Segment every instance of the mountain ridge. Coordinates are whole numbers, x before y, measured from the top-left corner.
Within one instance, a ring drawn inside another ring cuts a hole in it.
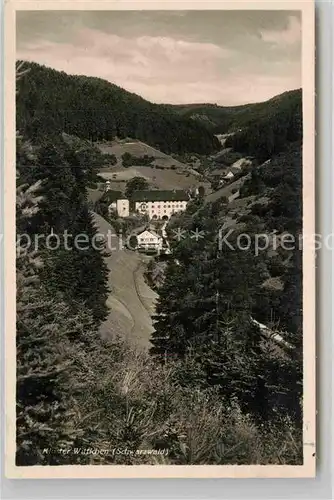
[[[265,116],[282,108],[298,105],[302,100],[302,89],[295,89],[286,91],[271,98],[265,101],[232,106],[224,106],[216,104],[206,103],[201,104],[169,105],[172,109],[177,111],[181,116],[186,116],[204,123],[210,122],[209,129],[215,133],[227,133],[249,125],[253,121],[257,119],[261,119]]]
[[[17,125],[21,132],[31,138],[36,139],[42,136],[65,132],[92,141],[111,140],[116,137],[123,138],[129,137],[140,140],[167,153],[197,152],[205,155],[220,148],[219,142],[212,132],[202,125],[189,118],[181,116],[164,105],[154,104],[107,81],[100,78],[71,75],[31,62],[25,63],[29,73],[18,82],[17,105]]]
[[[122,138],[129,137],[140,140],[168,154],[173,153],[180,154],[192,152],[208,155],[221,147],[215,134],[239,131],[250,126],[260,120],[284,113],[288,108],[301,108],[301,89],[287,91],[263,102],[246,104],[235,106],[221,106],[213,103],[177,105],[153,103],[134,93],[126,90],[115,84],[98,77],[91,77],[83,75],[72,75],[32,62],[24,62],[29,70],[28,74],[18,82],[17,107],[17,126],[23,134],[35,139],[42,136],[65,132],[91,141],[112,140],[117,137]]]

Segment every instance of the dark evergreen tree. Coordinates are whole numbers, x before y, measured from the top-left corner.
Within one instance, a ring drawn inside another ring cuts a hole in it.
[[[107,296],[107,270],[101,254],[102,249],[96,244],[92,245],[96,231],[87,205],[86,194],[87,183],[92,173],[95,159],[94,152],[91,152],[92,161],[90,165],[89,150],[78,148],[78,144],[66,142],[61,136],[53,138],[52,142],[45,139],[41,145],[35,149],[33,165],[18,164],[18,170],[23,182],[30,184],[36,182],[41,182],[40,190],[42,198],[38,212],[31,218],[29,231],[32,238],[37,240],[45,265],[42,271],[47,289],[54,293],[61,290],[76,311],[79,303],[83,302],[93,315],[97,322],[103,320],[108,312],[105,303]],[[75,238],[82,234],[81,242],[85,238],[87,244],[75,245]],[[21,148],[18,148],[18,163],[22,156]],[[67,246],[65,246],[65,231],[68,235]]]

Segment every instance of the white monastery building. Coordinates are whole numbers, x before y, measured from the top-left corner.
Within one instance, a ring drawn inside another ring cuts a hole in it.
[[[109,211],[115,211],[119,217],[128,217],[131,211],[143,215],[147,215],[150,220],[167,220],[175,213],[185,210],[189,201],[189,196],[186,192],[181,190],[159,191],[152,190],[140,191],[135,191],[129,201],[121,192],[108,190],[108,200],[112,203],[108,206]]]
[[[133,193],[132,200],[135,212],[139,212],[141,214],[147,214],[150,219],[158,219],[167,220],[174,214],[181,211],[184,211],[189,201],[189,196],[185,191],[177,190],[173,190],[169,191],[137,191]]]

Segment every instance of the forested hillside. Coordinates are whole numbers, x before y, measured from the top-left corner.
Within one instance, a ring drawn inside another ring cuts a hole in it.
[[[238,117],[244,115],[249,116],[248,110],[250,113],[255,105],[256,104],[249,104],[237,106],[222,106],[215,104],[207,103],[199,104],[174,105],[170,105],[170,108],[174,110],[182,116],[185,117],[190,118],[201,123],[214,133],[219,134],[225,133],[234,128],[238,128]]]
[[[217,386],[227,399],[236,398],[245,410],[261,419],[275,419],[277,415],[286,415],[301,425],[301,412],[300,401],[302,386],[302,370],[301,252],[298,246],[298,238],[301,228],[301,147],[298,141],[265,165],[254,169],[249,181],[244,185],[241,196],[260,199],[253,201],[250,215],[240,217],[240,226],[236,223],[230,235],[228,228],[222,229],[231,209],[224,198],[204,205],[200,200],[190,205],[185,213],[173,219],[167,229],[171,235],[176,228],[184,236],[173,245],[173,259],[167,268],[164,284],[159,290],[160,298],[158,303],[152,354],[163,359],[170,356],[182,359],[191,351],[202,371],[201,375],[193,373],[193,377],[200,377],[204,385]],[[255,236],[262,233],[271,234],[274,230],[280,233],[287,231],[295,237],[297,245],[288,251],[279,249],[275,253],[271,245],[264,251],[256,253]],[[270,325],[293,347],[286,352],[284,348],[275,349],[272,343],[264,343],[263,334],[252,318]],[[272,278],[279,279],[279,287],[267,287]],[[228,245],[222,239],[228,235]],[[196,232],[203,235],[196,240]]]
[[[115,137],[122,138],[129,137],[139,139],[167,153],[183,153],[188,152],[209,153],[218,148],[219,144],[214,135],[201,124],[189,118],[181,116],[167,106],[153,104],[102,79],[83,76],[73,76],[33,63],[29,63],[29,77],[22,79],[18,82],[17,107],[17,126],[21,133],[33,139],[63,132],[93,141],[110,140]]]
[[[272,120],[280,119],[285,122],[288,128],[292,129],[298,122],[291,122],[301,115],[301,108],[302,94],[301,89],[288,91],[264,102],[234,106],[222,106],[211,104],[191,104],[187,105],[171,106],[171,108],[178,112],[181,116],[193,119],[200,122],[213,132],[219,134],[246,129],[253,127],[256,123],[264,121],[267,125]]]
[[[34,147],[27,141],[19,137],[17,149],[17,161],[18,185],[25,186],[39,185],[38,194],[41,198],[39,202],[39,210],[30,217],[27,228],[18,227],[18,230],[31,236],[32,240],[38,234],[43,235],[38,242],[38,250],[44,262],[43,268],[40,272],[46,288],[52,293],[62,292],[73,309],[83,304],[98,322],[106,315],[105,301],[107,296],[106,279],[106,272],[102,257],[99,251],[88,245],[86,250],[80,250],[74,246],[74,239],[77,234],[86,235],[90,240],[95,233],[87,202],[86,188],[94,173],[95,154],[99,154],[92,148],[88,150],[86,144],[77,140],[70,146],[61,136],[49,141],[45,140],[40,146]],[[72,248],[66,251],[64,235],[65,230],[70,234],[68,245]],[[46,239],[48,235],[54,250],[47,249]]]
[[[45,142],[38,147],[19,135],[17,141],[17,193],[16,206],[17,256],[17,464],[22,465],[32,465],[38,463],[58,463],[59,459],[41,453],[44,447],[56,448],[75,442],[79,432],[73,419],[75,391],[80,390],[80,379],[86,370],[84,352],[89,352],[97,337],[97,327],[106,314],[107,272],[99,249],[89,244],[79,247],[73,243],[79,234],[90,240],[96,233],[86,201],[86,185],[91,179],[96,151],[87,149],[87,144],[77,141],[70,146],[62,137]],[[91,168],[85,168],[87,160],[90,160]]]
[[[238,118],[238,125],[240,129],[234,135],[227,138],[226,145],[246,155],[256,156],[261,161],[265,161],[273,155],[283,151],[287,143],[302,140],[302,98],[301,91],[291,91],[276,97],[265,103],[259,104],[257,108],[252,108]]]

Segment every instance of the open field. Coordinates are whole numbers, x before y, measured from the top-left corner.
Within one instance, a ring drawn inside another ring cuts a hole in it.
[[[102,170],[98,173],[103,178],[112,182],[112,189],[124,189],[124,186],[120,186],[120,183],[126,182],[136,176],[145,178],[153,189],[169,190],[172,189],[189,189],[202,185],[206,188],[207,193],[210,189],[210,184],[207,182],[200,182],[197,177],[187,171],[183,171],[168,169],[163,170],[148,166],[135,166],[127,168],[117,166]]]
[[[171,156],[164,153],[140,141],[128,141],[130,142],[121,141],[117,142],[116,141],[109,143],[100,143],[94,144],[99,148],[102,153],[115,155],[117,159],[117,166],[122,166],[122,160],[121,158],[124,153],[129,153],[134,156],[139,157],[146,155],[155,158],[153,164],[168,168],[174,166],[179,169],[185,169],[189,168],[187,165],[178,161]]]
[[[126,182],[136,176],[143,177],[149,182],[152,189],[160,189],[164,190],[175,189],[188,189],[203,185],[207,193],[211,191],[209,183],[201,180],[202,176],[190,166],[177,160],[171,156],[164,153],[140,141],[116,141],[108,143],[95,143],[102,153],[115,155],[117,161],[116,165],[102,168],[100,171],[100,176],[113,182],[112,189],[117,190],[123,190],[125,185],[119,184]],[[125,168],[122,163],[122,155],[127,152],[135,157],[140,157],[147,155],[154,158],[151,166],[132,166]]]

